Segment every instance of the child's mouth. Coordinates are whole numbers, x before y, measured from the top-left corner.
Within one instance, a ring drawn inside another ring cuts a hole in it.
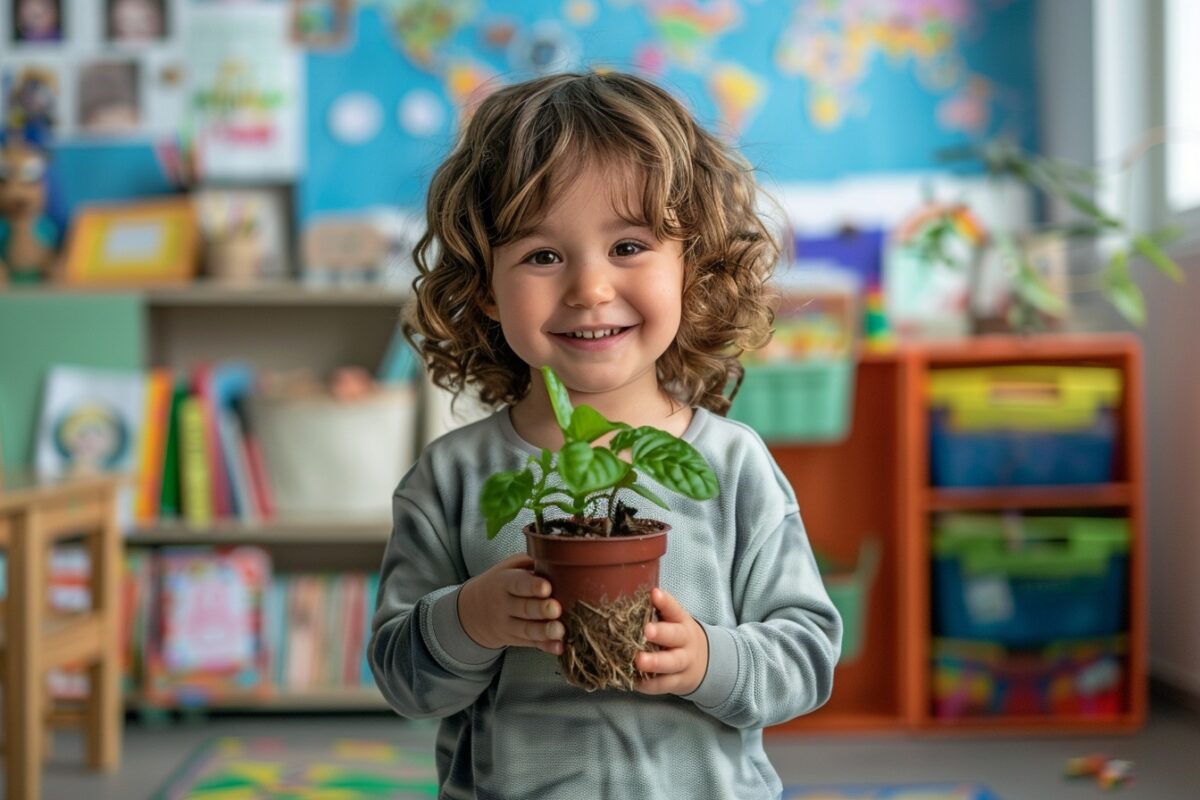
[[[577,331],[553,334],[556,337],[574,348],[586,350],[601,350],[613,346],[625,337],[633,326],[628,326],[589,331]]]

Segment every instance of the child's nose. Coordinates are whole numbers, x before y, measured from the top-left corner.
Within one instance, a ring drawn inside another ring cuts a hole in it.
[[[611,301],[615,296],[615,289],[605,266],[600,264],[585,264],[573,270],[570,284],[564,299],[567,305],[572,307],[589,308]]]

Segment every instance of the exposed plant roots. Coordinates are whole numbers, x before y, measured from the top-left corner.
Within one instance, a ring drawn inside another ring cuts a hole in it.
[[[644,628],[655,613],[648,589],[638,593],[598,607],[579,600],[563,619],[566,631],[563,653],[559,660],[563,675],[568,682],[589,692],[604,689],[634,690],[638,680],[648,677],[634,666],[636,653],[660,649],[644,639]]]

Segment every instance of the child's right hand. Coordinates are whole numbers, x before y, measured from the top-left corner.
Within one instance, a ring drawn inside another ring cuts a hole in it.
[[[551,587],[549,581],[532,573],[533,561],[528,555],[520,554],[507,558],[463,584],[458,595],[458,614],[464,630],[473,641],[484,647],[495,649],[507,646],[533,647],[555,655],[561,654],[564,627],[558,620],[561,613],[560,603],[550,597]]]

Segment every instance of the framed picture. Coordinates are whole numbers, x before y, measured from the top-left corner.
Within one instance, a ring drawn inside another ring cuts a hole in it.
[[[63,17],[61,0],[12,0],[11,9],[11,23],[13,44],[42,43],[55,43],[63,40]]]
[[[348,42],[352,5],[350,0],[290,0],[291,12],[291,39],[297,45],[311,49],[329,49],[342,46]]]
[[[186,282],[194,277],[197,265],[197,227],[192,203],[186,199],[173,199],[128,205],[110,205],[86,207],[78,211],[70,233],[63,277],[68,284],[86,286],[128,286]]]
[[[112,43],[150,43],[162,41],[168,34],[168,10],[165,0],[106,0],[104,13],[105,19],[104,27],[107,40]]]
[[[141,76],[141,64],[135,60],[93,62],[81,66],[78,78],[77,126],[80,131],[89,134],[130,134],[138,131],[143,121],[140,86]]]

